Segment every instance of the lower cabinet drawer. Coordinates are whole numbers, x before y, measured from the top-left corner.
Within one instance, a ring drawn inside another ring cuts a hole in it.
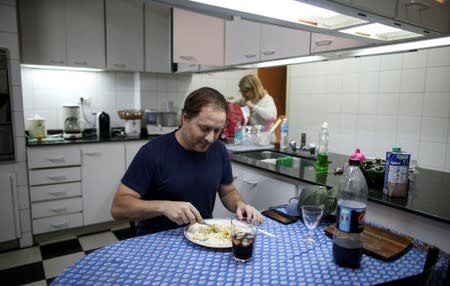
[[[81,213],[73,213],[75,214],[62,215],[45,218],[39,219],[33,219],[33,234],[38,234],[55,231],[78,227],[83,225],[83,217]]]
[[[64,214],[73,213],[82,211],[82,200],[80,196],[76,198],[65,199],[43,202],[33,203],[31,207],[32,215],[32,219]]]
[[[31,187],[30,190],[30,196],[31,202],[45,201],[48,200],[61,199],[71,197],[81,196],[81,182],[75,182],[73,183],[59,184],[39,186]]]
[[[81,179],[81,167],[71,167],[69,168],[43,169],[44,170],[29,170],[29,180],[31,186],[39,185],[60,183],[80,181]]]

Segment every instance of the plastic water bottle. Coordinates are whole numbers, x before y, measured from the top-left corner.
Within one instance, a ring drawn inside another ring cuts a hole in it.
[[[234,142],[235,144],[239,144],[242,143],[243,137],[242,125],[241,120],[240,118],[237,118],[237,121],[235,126],[234,135]]]
[[[328,123],[324,122],[321,127],[321,130],[319,136],[318,150],[316,160],[316,164],[315,168],[317,173],[321,173],[328,172]]]
[[[336,225],[333,237],[333,254],[335,263],[341,266],[359,269],[363,250],[363,234],[365,219],[365,214],[367,206],[368,190],[366,181],[359,167],[360,163],[360,159],[350,159],[348,167],[340,179],[338,190],[338,199],[336,213]]]
[[[288,119],[286,118],[284,118],[281,124],[281,131],[280,148],[282,149],[286,149],[288,145]]]

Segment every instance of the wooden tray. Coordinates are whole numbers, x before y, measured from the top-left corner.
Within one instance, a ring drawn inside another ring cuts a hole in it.
[[[393,260],[399,257],[408,250],[412,243],[411,239],[395,234],[388,230],[382,229],[378,227],[371,225],[366,224],[364,227],[364,232],[363,241],[364,243],[363,252],[368,255],[384,260],[388,261]],[[335,224],[330,224],[325,230],[326,235],[332,237],[335,228]]]

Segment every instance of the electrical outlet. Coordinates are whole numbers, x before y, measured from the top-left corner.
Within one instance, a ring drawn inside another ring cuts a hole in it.
[[[89,105],[90,102],[89,101],[88,97],[80,97],[80,103],[83,105]]]

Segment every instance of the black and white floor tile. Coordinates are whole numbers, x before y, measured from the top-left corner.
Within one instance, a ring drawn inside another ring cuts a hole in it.
[[[59,238],[56,240],[49,240],[41,243],[37,246],[0,253],[0,276],[2,285],[12,285],[44,286],[50,285],[56,276],[66,268],[84,256],[99,248],[117,241],[132,237],[132,231],[128,228],[122,228],[113,230],[74,236],[69,236],[65,238]]]

